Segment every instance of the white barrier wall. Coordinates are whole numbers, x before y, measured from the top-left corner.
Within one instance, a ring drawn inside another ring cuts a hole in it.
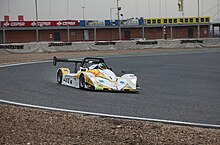
[[[203,48],[220,47],[220,39],[216,38],[211,38],[209,39],[192,39],[170,40],[156,40],[134,41],[121,41],[109,42],[105,41],[93,42],[43,42],[35,43],[37,42],[29,43],[21,43],[5,44],[1,44],[0,47],[0,53],[4,53],[8,54],[13,53],[25,53],[46,52],[50,52],[71,51],[79,51],[100,50],[115,50],[136,49],[143,49],[150,48],[154,49],[159,48]]]

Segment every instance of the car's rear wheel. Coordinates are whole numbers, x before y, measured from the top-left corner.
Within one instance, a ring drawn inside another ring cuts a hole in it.
[[[60,70],[58,70],[57,75],[57,81],[60,85],[62,83],[62,79],[63,75],[62,77],[62,71]]]
[[[80,89],[84,89],[85,87],[85,78],[83,74],[81,76],[80,74],[79,83],[79,87]]]

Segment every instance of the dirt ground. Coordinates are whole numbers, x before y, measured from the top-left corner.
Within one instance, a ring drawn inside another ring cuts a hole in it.
[[[45,145],[50,144],[124,144],[201,144],[220,145],[220,129],[196,127],[190,126],[184,126],[150,122],[144,121],[127,120],[93,116],[85,116],[80,114],[36,109],[11,105],[5,104],[0,104],[0,144],[24,144],[28,145],[37,144],[41,144]],[[185,51],[185,49],[174,50],[170,49],[156,50],[147,49],[145,50],[134,50],[102,51],[72,52],[46,53],[22,54],[0,54],[0,64],[5,64],[41,60],[48,60],[55,56],[65,58],[74,57],[95,56],[125,54],[135,53],[139,54],[148,53],[156,53],[178,51]],[[191,51],[188,48],[187,51]]]
[[[114,50],[96,51],[85,51],[67,52],[62,52],[44,53],[39,53],[13,54],[8,54],[0,53],[0,64],[9,64],[14,63],[31,61],[46,60],[50,60],[55,56],[59,58],[71,58],[91,56],[109,56],[121,54],[127,55],[132,54],[142,55],[143,54],[154,54],[163,53],[182,52],[195,51],[195,49],[188,48],[180,49],[182,48],[170,49],[161,49],[157,48],[159,49],[141,49],[123,50]],[[196,50],[204,50],[199,48]],[[213,48],[211,49],[215,49],[217,48]]]

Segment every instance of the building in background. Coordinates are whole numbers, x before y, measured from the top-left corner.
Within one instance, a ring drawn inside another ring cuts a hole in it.
[[[196,17],[183,18],[148,18],[146,19],[142,18],[138,19],[134,18],[120,21],[121,33],[122,40],[135,40],[144,39],[148,40],[155,39],[172,39],[193,38],[197,38],[198,33],[197,28],[199,23],[200,29],[200,38],[209,38],[210,22],[210,17],[200,17],[199,19]],[[119,40],[119,34],[118,30],[119,20],[106,20],[102,21],[96,20],[61,20],[59,21],[38,21],[38,30],[39,34],[38,36],[39,41],[50,41],[48,42],[59,41],[66,42],[69,40],[70,42],[83,41],[115,41]],[[36,21],[24,21],[24,17],[22,15],[18,17],[18,21],[9,21],[9,19],[1,22],[0,26],[0,43],[13,43],[36,42]]]

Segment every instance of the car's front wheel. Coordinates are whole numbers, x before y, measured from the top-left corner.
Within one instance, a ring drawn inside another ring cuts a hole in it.
[[[63,75],[62,77],[62,71],[60,70],[58,70],[57,75],[57,81],[60,85],[62,83],[62,79]]]
[[[80,74],[79,83],[79,87],[80,89],[84,89],[85,87],[85,79],[83,73],[81,76]]]

